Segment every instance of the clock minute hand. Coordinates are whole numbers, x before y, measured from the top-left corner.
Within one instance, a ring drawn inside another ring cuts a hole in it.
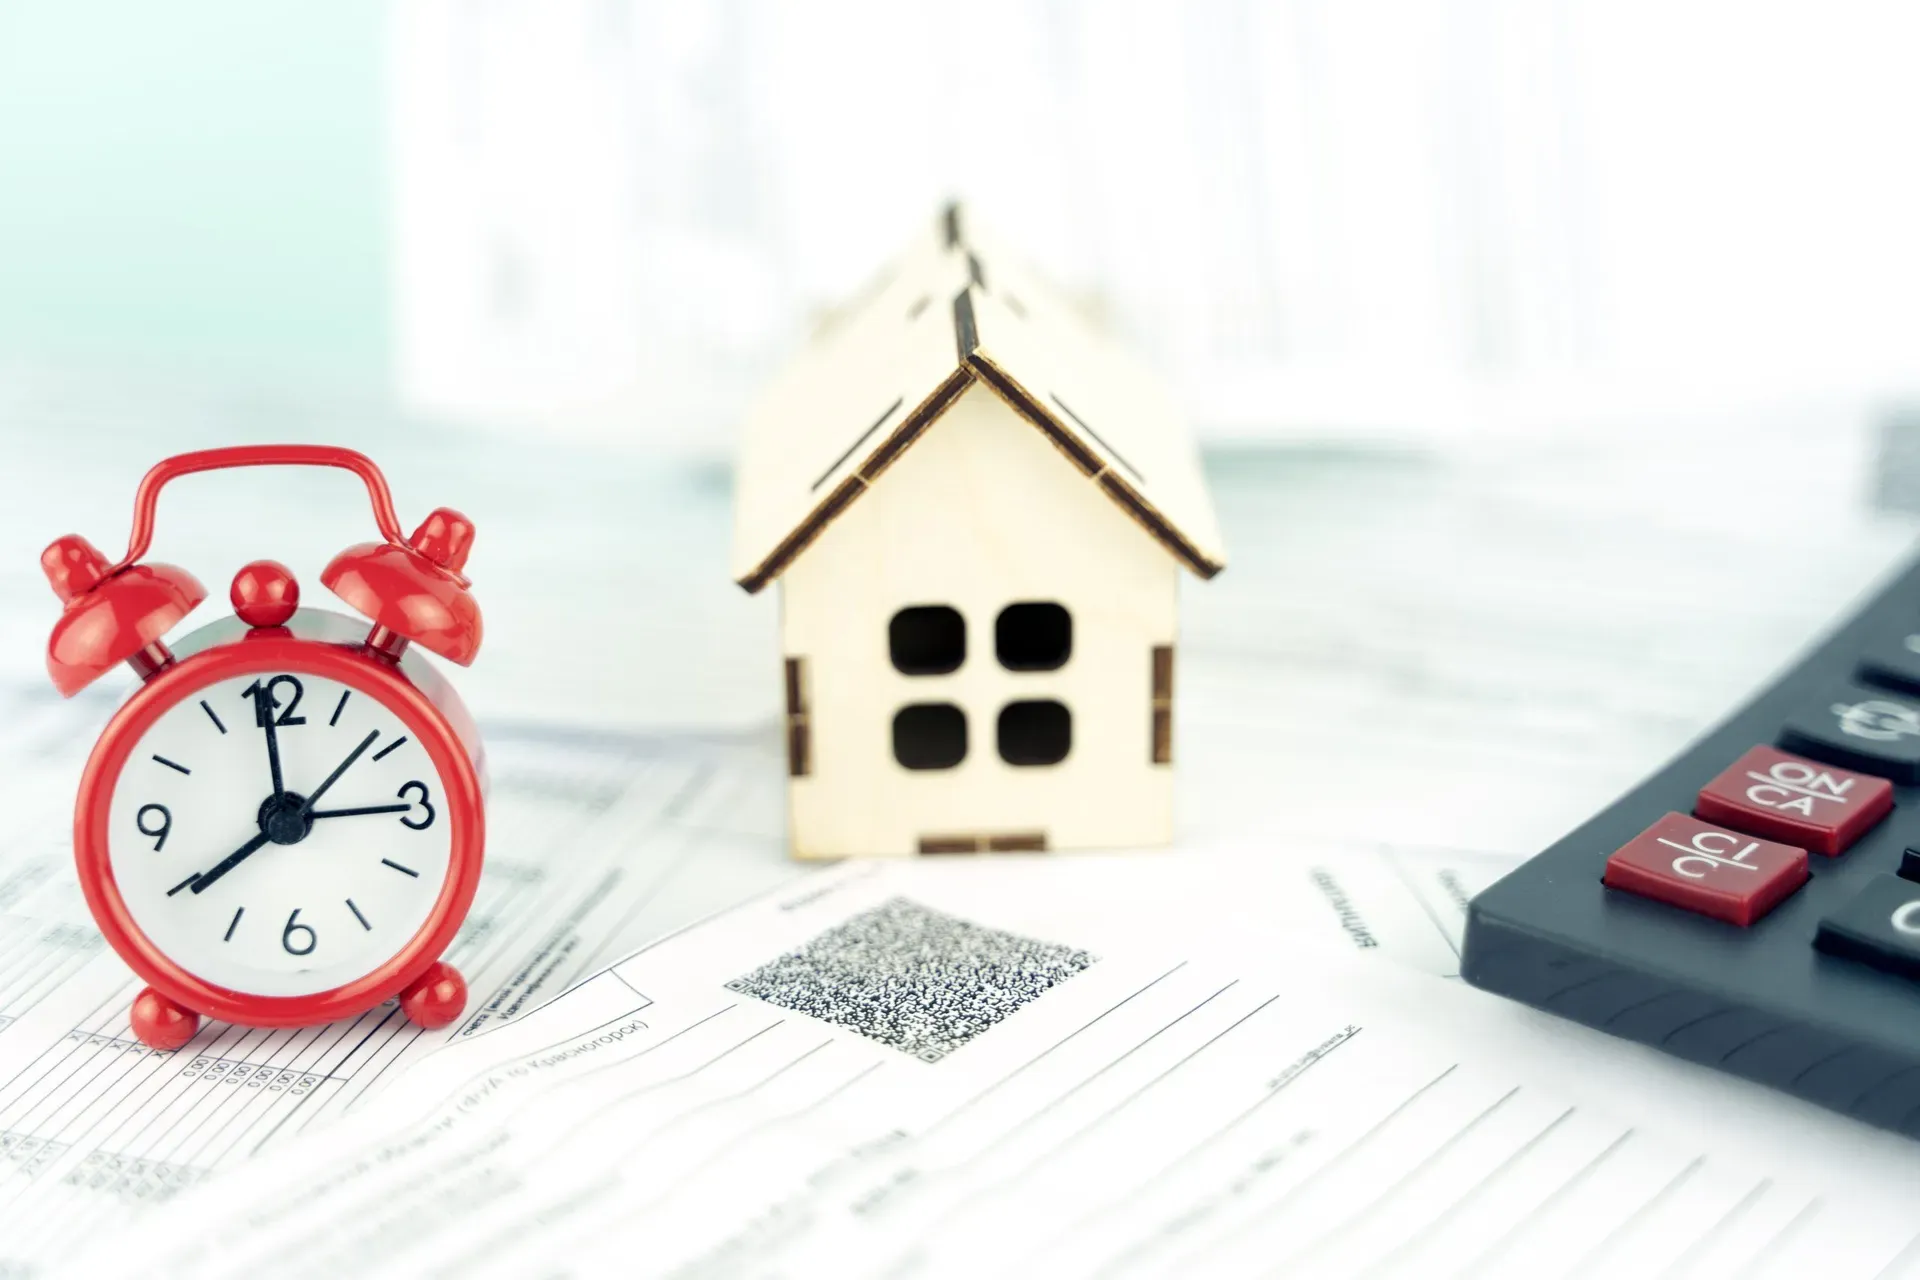
[[[319,786],[307,797],[303,811],[309,817],[314,816],[314,804],[372,744],[379,736],[379,730],[372,730]]]
[[[414,807],[412,803],[401,803],[332,810],[311,811],[308,816],[316,820],[330,818],[395,813],[408,811]]]
[[[270,684],[261,687],[261,692],[255,699],[257,719],[265,734],[274,797],[279,797],[285,793],[281,766],[277,745],[277,738],[274,714],[276,707]]]
[[[169,896],[183,886],[189,888],[193,894],[199,894],[265,846],[269,839],[267,833],[263,830],[207,872],[189,880],[169,891]]]

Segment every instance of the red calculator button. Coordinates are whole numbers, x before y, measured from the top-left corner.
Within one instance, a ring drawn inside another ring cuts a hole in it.
[[[1766,746],[1755,746],[1700,792],[1694,812],[1698,817],[1834,857],[1844,851],[1889,813],[1894,805],[1892,785],[1885,779],[1824,765]]]
[[[1609,857],[1602,882],[1609,887],[1624,890],[1744,927],[1761,918],[1811,878],[1804,850],[1721,829],[1687,815],[1671,812]]]

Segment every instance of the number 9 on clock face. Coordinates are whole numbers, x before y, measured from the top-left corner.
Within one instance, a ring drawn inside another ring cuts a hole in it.
[[[400,716],[369,690],[301,671],[266,671],[224,679],[198,687],[163,711],[125,755],[107,813],[107,847],[112,876],[133,923],[160,952],[205,983],[248,995],[293,998],[331,991],[373,973],[404,950],[426,923],[448,879],[455,818],[431,754]]]

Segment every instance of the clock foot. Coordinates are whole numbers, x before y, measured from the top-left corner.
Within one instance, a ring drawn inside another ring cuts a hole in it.
[[[142,990],[133,1003],[129,1015],[130,1024],[138,1039],[153,1048],[170,1051],[179,1049],[191,1040],[201,1023],[199,1014],[176,1003],[149,987]]]
[[[400,995],[400,1007],[410,1020],[424,1029],[432,1030],[448,1025],[463,1012],[467,997],[467,988],[463,977],[454,967],[444,962],[437,962]]]

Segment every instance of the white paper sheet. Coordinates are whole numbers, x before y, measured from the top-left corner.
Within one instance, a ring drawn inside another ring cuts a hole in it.
[[[1253,969],[1182,946],[1144,947],[1101,877],[1035,879],[1019,864],[838,868],[645,949],[520,1022],[435,1053],[349,1121],[184,1196],[80,1264],[136,1249],[152,1274],[731,1275],[1598,1275],[1871,1275],[1911,1248],[1920,1227],[1902,1192],[1920,1175],[1920,1156],[1899,1140],[1788,1103],[1755,1135],[1739,1125],[1750,1090],[1582,1032],[1571,1046],[1513,1028],[1514,1010],[1489,998],[1327,952],[1273,950]]]
[[[1469,899],[1520,862],[1513,854],[1410,845],[1348,844],[1274,834],[1250,833],[1220,845],[1196,842],[1171,851],[1138,851],[1106,857],[1076,859],[1071,867],[1031,867],[1027,874],[1036,881],[1092,875],[1075,890],[1117,903],[1151,901],[1156,904],[1149,937],[1164,932],[1202,936],[1209,932],[1288,943],[1312,942],[1383,957],[1420,972],[1456,979]]]
[[[434,1048],[512,1022],[559,993],[606,958],[799,873],[766,838],[752,835],[762,761],[753,745],[720,741],[602,738],[524,728],[490,733],[489,847],[479,894],[447,958],[463,970],[472,993],[465,1017],[446,1031],[426,1033],[406,1021],[391,1001],[352,1019],[310,1028],[265,1031],[209,1022],[180,1052],[160,1053],[136,1042],[127,1027],[127,1009],[140,984],[103,942],[80,899],[69,850],[70,789],[107,699],[62,705],[24,694],[20,704],[37,709],[0,730],[0,768],[12,782],[4,802],[15,820],[0,849],[0,1275],[40,1271],[136,1205],[164,1200],[209,1174],[334,1120]],[[719,809],[734,822],[697,829],[678,825],[682,815]]]
[[[758,740],[609,738],[524,729],[491,737],[493,836],[481,895],[451,958],[467,971],[475,994],[466,1020],[446,1033],[421,1034],[387,1005],[351,1021],[296,1031],[252,1031],[213,1022],[178,1054],[155,1053],[131,1040],[124,1014],[138,984],[93,928],[73,878],[66,831],[70,807],[61,792],[108,701],[73,706],[25,699],[40,712],[11,722],[18,835],[0,849],[0,1270],[27,1274],[44,1268],[135,1207],[167,1200],[210,1175],[338,1119],[433,1049],[526,1015],[583,972],[765,887],[812,873],[786,861],[780,827],[778,762]],[[1445,976],[1456,972],[1460,900],[1510,862],[1453,850],[1297,846],[1270,839],[1239,847],[1022,862],[1022,893],[1112,904],[1155,902],[1167,930],[1222,927],[1252,936],[1316,940]],[[924,869],[922,876],[966,875],[959,865]],[[1244,918],[1219,906],[1231,900],[1246,904]]]

